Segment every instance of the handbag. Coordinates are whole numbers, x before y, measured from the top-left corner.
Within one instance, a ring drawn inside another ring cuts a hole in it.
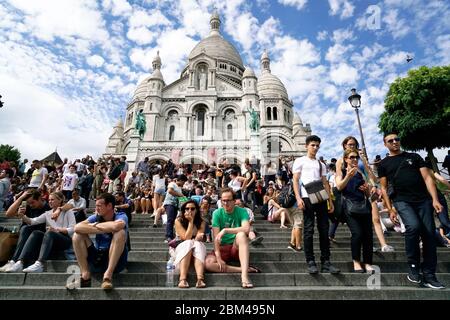
[[[323,202],[329,199],[329,195],[324,186],[322,180],[317,180],[304,185],[306,184],[303,185],[306,191],[311,204],[315,204]],[[320,177],[322,177],[322,166],[319,160],[318,159],[320,171]]]
[[[173,239],[168,243],[169,247],[173,248],[175,249],[179,244],[183,242],[183,240],[178,239],[174,238],[176,239]]]
[[[370,205],[367,200],[366,198],[363,200],[358,201],[352,200],[345,198],[345,204],[347,211],[349,215],[360,215],[371,214]]]
[[[7,261],[10,259],[14,249],[17,244],[19,235],[17,234],[19,233],[5,232],[0,232],[0,261]]]

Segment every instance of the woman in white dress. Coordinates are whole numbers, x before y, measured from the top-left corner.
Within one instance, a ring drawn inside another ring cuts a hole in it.
[[[204,263],[206,255],[206,248],[203,242],[205,227],[205,222],[201,217],[199,206],[195,201],[190,200],[181,205],[181,214],[175,221],[175,228],[177,235],[182,242],[176,247],[175,254],[175,266],[179,267],[180,273],[178,288],[189,288],[189,285],[187,281],[187,276],[190,265],[193,262],[197,277],[196,288],[205,288],[206,286],[204,279]],[[191,259],[193,255],[195,259]]]

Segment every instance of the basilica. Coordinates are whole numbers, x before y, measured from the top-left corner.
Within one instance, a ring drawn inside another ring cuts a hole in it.
[[[220,18],[218,14],[212,14],[210,21],[210,34],[196,45],[189,54],[187,62],[178,79],[170,84],[165,83],[161,68],[162,62],[159,52],[152,62],[153,72],[138,85],[131,100],[127,106],[125,122],[119,121],[115,127],[106,147],[105,155],[126,155],[131,169],[146,156],[153,162],[159,159],[162,163],[171,159],[177,164],[205,164],[218,163],[225,159],[230,163],[242,164],[246,158],[263,164],[276,159],[281,155],[292,156],[299,156],[305,153],[304,145],[306,136],[312,134],[309,124],[303,124],[298,114],[294,112],[294,107],[285,87],[278,77],[271,73],[269,56],[265,51],[261,57],[261,67],[259,77],[250,67],[245,67],[240,55],[232,44],[223,38],[220,32]]]

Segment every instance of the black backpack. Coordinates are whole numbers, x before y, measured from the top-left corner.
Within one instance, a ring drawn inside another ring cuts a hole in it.
[[[294,206],[296,202],[295,194],[294,192],[292,183],[290,183],[282,187],[283,188],[278,196],[277,203],[284,208],[290,208]]]

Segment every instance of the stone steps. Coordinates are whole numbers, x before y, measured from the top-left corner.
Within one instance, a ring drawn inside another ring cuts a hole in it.
[[[13,300],[19,297],[24,300],[148,300],[158,300],[162,301],[175,300],[181,302],[191,300],[198,302],[202,300],[216,301],[227,300],[260,300],[269,305],[279,300],[389,300],[450,300],[450,289],[438,290],[433,290],[408,286],[396,286],[390,287],[382,286],[380,290],[370,290],[365,286],[326,286],[256,287],[250,290],[242,290],[238,280],[235,287],[210,287],[203,289],[188,288],[190,289],[148,287],[118,287],[108,293],[98,287],[69,291],[59,286],[43,286],[39,287],[21,286],[4,287],[0,289],[0,300]]]
[[[306,273],[281,273],[273,273],[251,274],[250,277],[253,283],[257,287],[313,287],[322,286],[327,287],[331,286],[342,287],[366,286],[369,274],[342,273],[338,275],[320,274],[313,276]],[[23,286],[32,287],[41,287],[42,285],[54,287],[64,287],[69,275],[65,273],[59,273],[45,272],[47,273],[29,274],[4,274],[0,275],[2,286],[7,287]],[[114,277],[114,283],[118,288],[127,287],[156,288],[159,287],[166,287],[166,274],[161,272],[159,273],[123,273],[119,274]],[[240,274],[205,274],[205,281],[209,287],[235,287],[239,285],[240,281]],[[386,287],[409,286],[409,283],[404,273],[388,273],[380,275],[380,280],[381,286]],[[92,288],[100,286],[102,279],[101,275],[97,275],[92,278]],[[439,276],[441,281],[450,283],[450,273],[444,273]],[[195,283],[195,276],[191,274],[188,278],[188,282]],[[174,278],[174,283],[178,282],[177,274]]]

